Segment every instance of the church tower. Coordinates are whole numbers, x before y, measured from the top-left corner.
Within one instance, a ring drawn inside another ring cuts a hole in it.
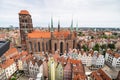
[[[32,20],[31,16],[27,10],[21,10],[19,14],[19,21],[20,31],[21,41],[22,49],[25,50],[26,50],[26,37],[27,33],[29,33],[33,31],[33,27]]]
[[[58,32],[60,32],[60,21],[58,21]]]

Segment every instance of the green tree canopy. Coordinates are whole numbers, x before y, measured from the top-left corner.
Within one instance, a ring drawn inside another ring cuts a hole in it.
[[[10,79],[12,80],[18,80],[14,77],[12,78]]]
[[[113,44],[108,44],[108,48],[113,49],[115,49],[115,44],[111,43]]]
[[[100,49],[105,49],[106,50],[107,49],[107,45],[105,44],[104,44],[100,46],[102,48]]]
[[[81,47],[85,50],[83,51],[88,51],[89,50],[87,46],[85,45],[84,45]]]
[[[94,51],[99,51],[99,46],[100,48],[99,44],[95,44],[95,46],[93,48]]]

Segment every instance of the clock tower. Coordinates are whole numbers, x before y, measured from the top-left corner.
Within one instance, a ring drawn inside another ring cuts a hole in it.
[[[26,50],[27,46],[26,45],[26,37],[27,33],[31,33],[33,31],[33,27],[32,20],[31,16],[27,10],[21,10],[19,14],[19,21],[20,31],[21,41],[21,45],[23,50]]]

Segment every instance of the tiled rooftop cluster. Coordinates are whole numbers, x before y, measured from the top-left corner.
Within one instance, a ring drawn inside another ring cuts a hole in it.
[[[96,70],[98,71],[94,71],[91,73],[91,77],[95,80],[113,80],[101,69]]]
[[[84,67],[82,64],[83,63],[79,60],[77,60],[67,57],[69,58],[67,58],[63,56],[59,56],[58,53],[55,53],[50,59],[49,57],[48,65],[49,77],[47,77],[55,80],[63,80],[61,79],[69,80],[73,80],[71,79],[75,80],[79,79],[86,80],[87,78],[85,74]],[[53,77],[49,75],[53,73],[55,73],[55,76],[57,77]],[[50,63],[54,65],[55,67],[55,69],[53,69],[51,65],[50,64]],[[60,74],[61,73],[63,74]]]

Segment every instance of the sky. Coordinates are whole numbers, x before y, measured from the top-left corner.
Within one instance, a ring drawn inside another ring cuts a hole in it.
[[[33,25],[35,27],[46,27],[50,24],[51,16],[53,19],[54,27],[57,27],[58,23],[58,20],[60,20],[60,23],[61,27],[70,27],[71,23],[71,21],[73,18],[74,28],[78,22],[79,27],[120,27],[120,0],[0,0],[0,27],[8,27],[11,25],[19,27],[19,18],[18,14],[20,11],[21,10],[28,10],[32,17]]]

